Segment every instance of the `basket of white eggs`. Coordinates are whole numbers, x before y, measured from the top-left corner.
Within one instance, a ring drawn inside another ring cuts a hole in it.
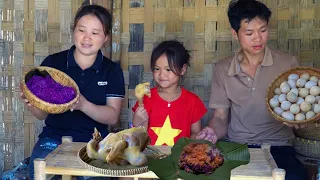
[[[275,78],[269,86],[267,90],[266,100],[267,108],[274,118],[280,121],[289,123],[294,124],[303,124],[312,122],[317,121],[320,117],[320,70],[314,68],[306,67],[296,67],[283,72]]]

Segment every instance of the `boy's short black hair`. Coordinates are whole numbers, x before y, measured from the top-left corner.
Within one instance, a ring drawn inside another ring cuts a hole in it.
[[[261,19],[261,20],[265,20],[268,24],[271,14],[271,12],[267,6],[261,2],[254,0],[232,0],[229,5],[228,12],[229,21],[231,25],[232,28],[238,33],[239,30],[241,25],[241,21],[244,20],[248,20],[249,22],[253,19],[257,17]]]
[[[160,43],[160,44],[156,46],[151,55],[151,60],[150,64],[152,72],[154,71],[156,62],[159,57],[163,55],[166,55],[168,62],[169,66],[173,73],[180,76],[181,71],[184,65],[190,66],[190,51],[186,50],[182,43],[176,40],[167,40],[169,41],[164,41]]]

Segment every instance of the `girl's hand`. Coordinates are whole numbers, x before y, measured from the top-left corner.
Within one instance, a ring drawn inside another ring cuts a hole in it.
[[[136,110],[134,114],[134,119],[139,125],[140,126],[147,122],[149,118],[148,114],[146,110],[143,106],[139,106]]]
[[[83,111],[85,105],[87,101],[87,99],[81,94],[80,93],[78,101],[75,102],[73,106],[70,110],[72,112],[74,110],[78,110]]]

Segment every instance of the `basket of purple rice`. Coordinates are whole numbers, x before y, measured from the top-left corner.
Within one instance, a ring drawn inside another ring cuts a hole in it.
[[[79,88],[73,79],[63,72],[54,68],[44,66],[40,66],[32,69],[26,73],[22,80],[22,90],[26,98],[30,103],[32,105],[50,114],[59,114],[68,111],[79,98],[80,93]]]

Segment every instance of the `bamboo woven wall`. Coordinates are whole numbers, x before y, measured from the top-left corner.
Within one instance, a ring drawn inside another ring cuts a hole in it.
[[[226,10],[230,0],[96,0],[92,1],[112,9],[114,21],[112,37],[112,41],[104,49],[105,54],[113,60],[120,62],[124,71],[127,93],[121,115],[121,126],[126,128],[132,117],[131,108],[135,101],[133,90],[136,84],[143,81],[152,81],[152,76],[149,66],[149,60],[153,47],[162,40],[169,39],[179,39],[193,54],[192,64],[184,81],[184,86],[199,95],[207,105],[209,98],[210,84],[213,64],[221,58],[232,54],[238,47],[237,43],[232,40],[229,23],[226,14]],[[70,28],[72,24],[72,20],[77,9],[82,4],[83,0],[0,0],[0,107],[0,170],[11,168],[25,157],[29,156],[33,146],[43,126],[43,122],[35,120],[29,112],[24,110],[23,104],[19,98],[19,81],[24,71],[31,67],[39,65],[47,55],[69,48],[72,44],[72,32]],[[270,39],[269,46],[273,49],[277,49],[288,52],[298,57],[302,65],[320,68],[320,0],[263,0],[271,9],[273,13],[270,25]],[[205,115],[203,122],[207,121],[210,115]]]

